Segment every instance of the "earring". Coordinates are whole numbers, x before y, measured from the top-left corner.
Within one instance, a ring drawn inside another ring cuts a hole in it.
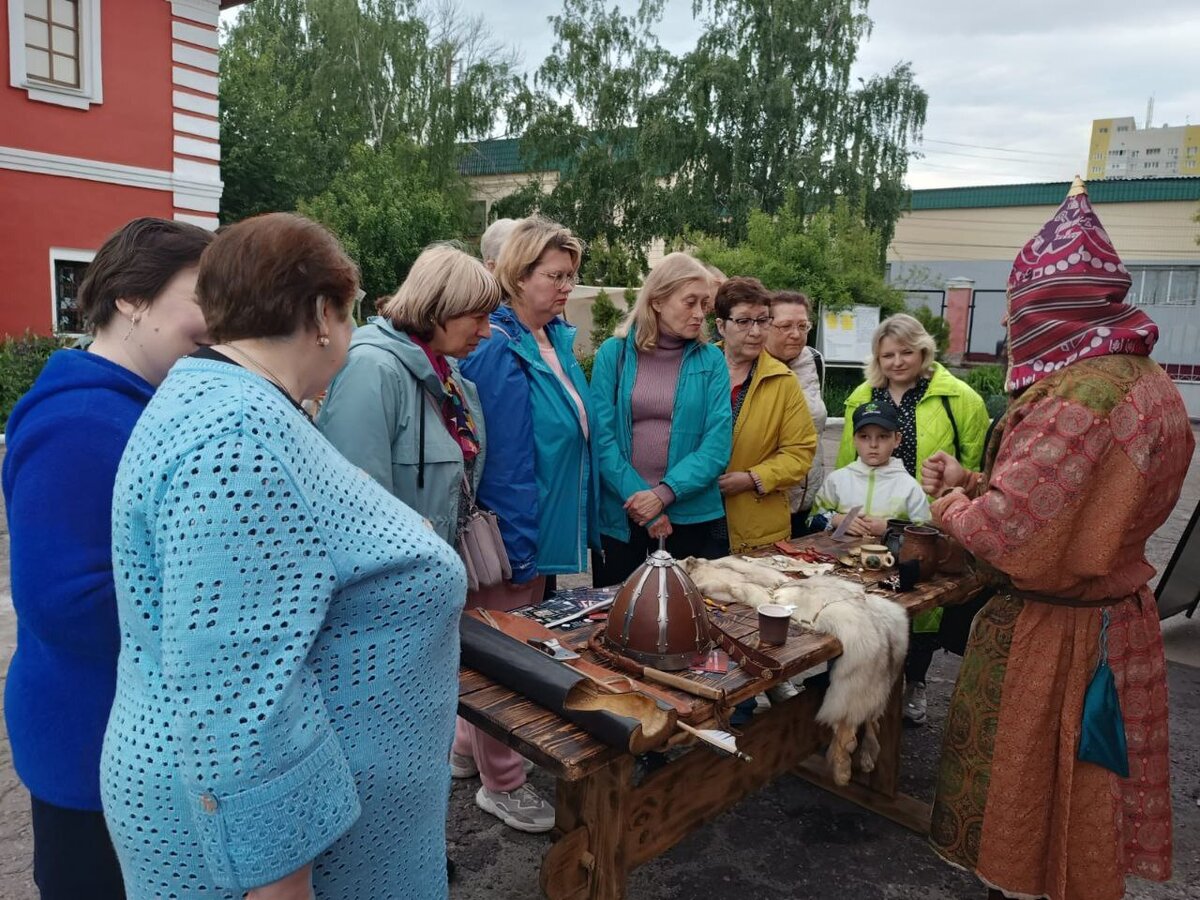
[[[136,326],[140,322],[141,314],[136,312],[131,318],[132,324]]]
[[[322,347],[326,347],[330,344],[330,340],[329,336],[325,334],[318,335],[317,344]]]

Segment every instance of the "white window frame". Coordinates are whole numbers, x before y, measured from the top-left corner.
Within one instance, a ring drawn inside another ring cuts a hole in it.
[[[85,110],[103,102],[101,52],[101,0],[78,0],[80,57],[77,62],[81,86],[77,88],[40,81],[28,76],[26,68],[25,31],[25,0],[7,0],[8,6],[10,73],[10,86],[25,91],[30,100]]]
[[[71,337],[82,336],[83,332],[64,332],[59,329],[59,313],[58,306],[56,262],[82,262],[91,263],[94,259],[96,251],[67,248],[51,247],[49,251],[50,299],[53,333],[60,336]]]

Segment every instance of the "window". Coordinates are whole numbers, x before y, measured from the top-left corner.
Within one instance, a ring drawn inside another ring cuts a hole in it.
[[[100,0],[8,0],[10,53],[10,85],[25,91],[29,99],[83,109],[102,101],[100,38]]]
[[[82,334],[87,331],[78,303],[78,291],[93,255],[91,251],[80,251],[51,249],[51,259],[54,329],[57,334]]]
[[[1098,152],[1092,155],[1093,160],[1102,160],[1104,156],[1102,152]]]
[[[1161,266],[1149,267],[1129,266],[1132,282],[1130,301],[1138,305],[1197,305],[1200,288],[1200,266],[1173,267]]]
[[[1158,155],[1161,153],[1161,148],[1149,148],[1145,151],[1147,156]]]
[[[1116,130],[1118,131],[1116,132],[1126,132],[1130,129],[1129,128],[1128,126],[1118,126]]]
[[[1168,149],[1168,155],[1174,157],[1178,156],[1179,151],[1177,147],[1173,147]]]
[[[1099,133],[1107,133],[1109,132],[1109,128],[1107,127],[1100,127],[1098,130]]]
[[[1130,157],[1131,159],[1135,159],[1137,158],[1139,154],[1139,150],[1132,150],[1130,153]]]
[[[1187,149],[1187,157],[1193,157],[1197,156],[1198,149],[1200,149],[1196,146],[1189,146]]]
[[[1091,174],[1095,175],[1102,174],[1103,170],[1102,166],[1093,166],[1091,170]]]
[[[1143,167],[1146,169],[1156,169],[1160,166],[1158,161],[1154,161],[1152,162],[1145,162]]]

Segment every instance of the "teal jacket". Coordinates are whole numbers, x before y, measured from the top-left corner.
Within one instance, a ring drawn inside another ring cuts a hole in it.
[[[714,346],[693,340],[684,349],[676,391],[664,483],[675,493],[675,500],[665,511],[672,522],[691,524],[723,518],[724,504],[716,481],[728,465],[732,447],[731,386],[724,354]],[[632,395],[639,360],[633,332],[625,338],[612,337],[603,343],[595,357],[592,375],[592,390],[597,410],[593,425],[601,477],[600,531],[605,535],[624,542],[630,540],[630,522],[623,505],[632,494],[655,486],[647,484],[631,465],[632,425]]]
[[[316,421],[321,431],[342,454],[399,499],[430,521],[440,537],[455,546],[464,469],[462,450],[445,425],[441,410],[443,392],[441,382],[423,349],[384,318],[374,317],[354,332],[345,365],[335,377]],[[461,376],[454,360],[448,362],[474,420],[483,450],[473,466],[473,489],[477,489],[485,461],[486,437],[479,397],[474,384]]]
[[[585,437],[577,407],[560,380],[543,360],[535,338],[507,304],[491,314],[491,333],[462,364],[462,372],[476,383],[488,428],[489,450],[478,493],[479,503],[496,513],[516,584],[527,582],[537,575],[570,574],[588,570],[588,547],[599,547],[599,530],[597,510],[598,481],[589,438]],[[557,318],[545,327],[561,366],[583,402],[591,424],[595,414],[587,381],[572,351],[576,329]]]
[[[985,440],[990,424],[990,417],[983,399],[966,383],[952,374],[939,363],[935,363],[928,389],[916,408],[917,446],[916,477],[920,479],[920,468],[925,459],[940,450],[955,456],[954,426],[957,426],[960,453],[959,460],[969,470],[980,472]],[[853,441],[853,413],[858,406],[870,399],[872,391],[870,384],[864,382],[855,389],[846,400],[844,429],[836,464],[839,469],[858,458]],[[954,420],[953,425],[947,415],[947,404]]]

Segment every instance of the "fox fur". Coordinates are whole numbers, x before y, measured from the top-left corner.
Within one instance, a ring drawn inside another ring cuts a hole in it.
[[[755,608],[767,602],[793,606],[792,619],[806,628],[835,637],[842,645],[842,654],[831,667],[830,684],[816,720],[832,730],[834,736],[827,754],[835,781],[842,785],[849,781],[852,754],[861,770],[871,772],[879,751],[877,728],[908,650],[909,622],[906,610],[886,598],[867,593],[861,584],[826,574],[798,580],[772,569],[735,556],[716,560],[685,559],[679,562],[705,596],[718,601],[741,603]],[[863,729],[862,742],[856,736]]]

